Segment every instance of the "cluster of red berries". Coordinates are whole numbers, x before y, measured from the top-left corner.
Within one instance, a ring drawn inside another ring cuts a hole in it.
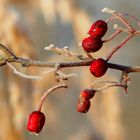
[[[107,31],[108,27],[106,22],[102,20],[98,20],[92,25],[88,33],[90,36],[84,39],[83,38],[82,45],[83,49],[88,53],[91,53],[96,52],[102,48],[103,42],[101,38],[104,36]],[[94,97],[96,91],[93,89],[86,89],[82,91],[79,96],[79,100],[77,106],[77,111],[82,113],[86,113],[89,110],[90,106],[90,99]],[[106,72],[108,68],[107,60],[106,62],[103,58],[98,58],[91,63],[90,67],[90,71],[95,77],[99,77],[103,76]]]
[[[105,34],[107,30],[107,24],[106,22],[102,20],[98,20],[92,25],[88,33],[90,36],[86,38],[82,41],[82,46],[84,50],[88,53],[90,53],[98,51],[102,47],[103,43],[102,39],[101,39]],[[31,132],[36,133],[38,134],[42,129],[45,123],[45,114],[40,111],[35,111],[30,114],[27,125],[27,129]],[[93,89],[86,89],[82,91],[79,96],[79,100],[77,106],[77,111],[82,113],[86,113],[89,110],[90,106],[90,98],[91,100],[94,96],[96,91]],[[98,58],[91,63],[90,67],[90,71],[95,77],[99,77],[103,76],[106,72],[108,68],[107,60],[106,62],[103,58]]]
[[[86,89],[82,91],[79,96],[79,100],[77,106],[77,111],[83,113],[85,113],[89,110],[90,106],[90,98],[91,100],[94,96],[96,91],[93,89]]]
[[[82,45],[83,49],[88,53],[91,53],[96,52],[101,49],[101,48],[103,44],[103,42],[101,38],[104,36],[107,31],[108,27],[106,22],[102,20],[99,20],[95,22],[91,27],[88,33],[90,36],[84,39],[83,38]],[[92,62],[90,66],[90,70],[91,74],[92,74],[96,77],[100,77],[104,75],[106,72],[108,68],[107,62],[104,59],[100,58]]]
[[[103,43],[101,38],[104,36],[107,31],[108,27],[107,28],[107,24],[106,22],[102,20],[99,20],[97,21],[93,24],[88,32],[88,33],[90,36],[86,38],[82,41],[82,46],[84,50],[90,53],[93,52],[97,52],[102,47]]]

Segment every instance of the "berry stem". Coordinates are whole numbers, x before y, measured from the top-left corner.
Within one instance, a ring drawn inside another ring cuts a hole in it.
[[[103,43],[107,42],[111,40],[123,31],[119,30],[116,30],[110,37],[104,40],[103,39]]]
[[[49,94],[59,88],[67,88],[67,85],[63,84],[58,84],[60,85],[56,85],[49,89],[45,92],[43,94],[40,100],[40,105],[39,103],[38,111],[41,111],[42,106],[45,100]]]
[[[93,59],[92,55],[85,50],[83,48],[83,50],[89,59],[93,60]]]
[[[95,91],[100,92],[109,88],[114,87],[120,87],[124,88],[126,87],[122,84],[121,84],[117,83],[119,84],[114,84],[105,86],[97,89],[95,89]]]
[[[121,43],[121,44],[114,48],[113,50],[108,56],[106,60],[107,61],[111,60],[110,59],[116,51],[117,51],[125,45],[127,41],[129,41],[134,35],[135,34],[131,34],[127,36]]]
[[[108,23],[112,21],[113,21],[114,17],[113,16],[109,18],[106,20],[106,23]]]

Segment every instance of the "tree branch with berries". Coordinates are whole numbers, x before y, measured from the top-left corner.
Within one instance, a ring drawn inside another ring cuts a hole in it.
[[[27,125],[27,129],[31,132],[35,133],[39,133],[42,129],[45,123],[45,116],[41,109],[44,102],[49,94],[56,90],[60,88],[69,88],[65,81],[76,75],[74,74],[66,74],[61,71],[61,69],[73,67],[81,67],[85,66],[89,67],[90,72],[94,77],[99,78],[106,74],[108,69],[113,69],[118,70],[122,72],[121,81],[110,81],[96,80],[89,86],[90,88],[85,89],[81,91],[79,96],[79,100],[77,104],[77,111],[82,113],[86,113],[90,108],[90,101],[94,96],[97,92],[105,90],[112,87],[122,87],[127,95],[128,84],[130,80],[129,73],[136,72],[140,72],[140,66],[129,66],[118,64],[110,63],[110,60],[117,51],[126,45],[127,42],[135,36],[140,34],[140,21],[136,17],[125,14],[119,13],[111,9],[105,8],[101,11],[111,14],[110,18],[105,21],[103,20],[97,20],[90,28],[88,32],[89,36],[83,39],[80,46],[86,54],[84,55],[72,51],[67,47],[61,48],[55,47],[52,43],[50,46],[43,48],[47,51],[51,51],[60,55],[65,55],[66,57],[70,57],[75,58],[75,61],[69,62],[51,62],[47,61],[33,60],[26,58],[19,57],[7,48],[8,47],[0,43],[0,49],[1,53],[0,60],[0,66],[7,65],[12,69],[14,73],[24,78],[33,79],[39,79],[43,78],[43,74],[39,75],[27,75],[18,71],[11,63],[15,63],[19,64],[24,67],[48,67],[51,69],[44,73],[47,74],[53,72],[58,83],[43,93],[42,97],[41,97],[39,106],[38,106],[37,110],[31,113]],[[111,41],[117,36],[123,32],[127,33],[127,37],[118,45],[107,55],[106,59],[101,58],[94,58],[92,54],[102,49],[104,43]],[[124,27],[120,27],[118,24],[114,24],[115,31],[110,37],[103,40],[102,38],[106,33],[108,29],[108,24],[115,20],[117,20],[123,23]],[[137,28],[134,28],[129,22],[125,16],[130,16],[137,24]],[[95,88],[95,84],[101,85],[104,82],[105,86],[99,88]]]

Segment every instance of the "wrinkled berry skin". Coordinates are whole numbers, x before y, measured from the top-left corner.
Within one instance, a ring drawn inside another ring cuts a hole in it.
[[[91,52],[95,52],[99,50],[99,48],[100,50],[103,44],[101,38],[97,37],[96,38],[94,37],[90,37],[92,36],[85,38],[82,42],[82,46],[85,51],[91,53]]]
[[[91,27],[88,33],[90,35],[94,37],[103,37],[107,31],[108,27],[106,22],[102,20],[99,20],[95,22]]]
[[[82,91],[81,90],[80,97],[81,98],[85,100],[88,100],[92,98],[94,97],[92,96],[94,96],[96,91],[92,89],[86,89]]]
[[[39,133],[42,129],[45,123],[45,117],[44,113],[43,113],[39,111],[35,111],[31,113],[28,120],[27,127],[28,131],[35,133]]]
[[[90,65],[90,71],[95,77],[99,77],[103,76],[106,72],[108,68],[108,64],[107,63],[104,59],[100,58],[96,60]]]
[[[85,113],[89,110],[90,106],[90,100],[79,100],[77,106],[77,111],[81,113]]]

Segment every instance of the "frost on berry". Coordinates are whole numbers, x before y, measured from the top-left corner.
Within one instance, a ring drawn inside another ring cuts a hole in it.
[[[92,89],[86,89],[82,91],[81,90],[80,97],[81,98],[87,100],[91,99],[92,97],[93,99],[93,95],[94,96],[96,91]]]
[[[43,113],[39,111],[35,111],[31,113],[28,120],[27,127],[28,131],[35,133],[39,133],[42,129],[45,123],[45,117],[44,113]]]
[[[85,113],[89,110],[90,106],[90,100],[79,100],[77,106],[77,111],[83,113]]]
[[[106,72],[108,68],[108,64],[107,63],[104,59],[100,58],[94,61],[93,62],[90,66],[90,71],[95,77],[99,77],[103,76]]]
[[[85,51],[90,52],[95,52],[99,50],[102,46],[103,43],[102,42],[101,38],[97,37],[90,37],[92,36],[85,38],[82,42],[82,46]]]
[[[106,22],[102,20],[99,20],[95,22],[91,27],[88,33],[90,35],[96,37],[103,37],[107,31],[108,27]]]

